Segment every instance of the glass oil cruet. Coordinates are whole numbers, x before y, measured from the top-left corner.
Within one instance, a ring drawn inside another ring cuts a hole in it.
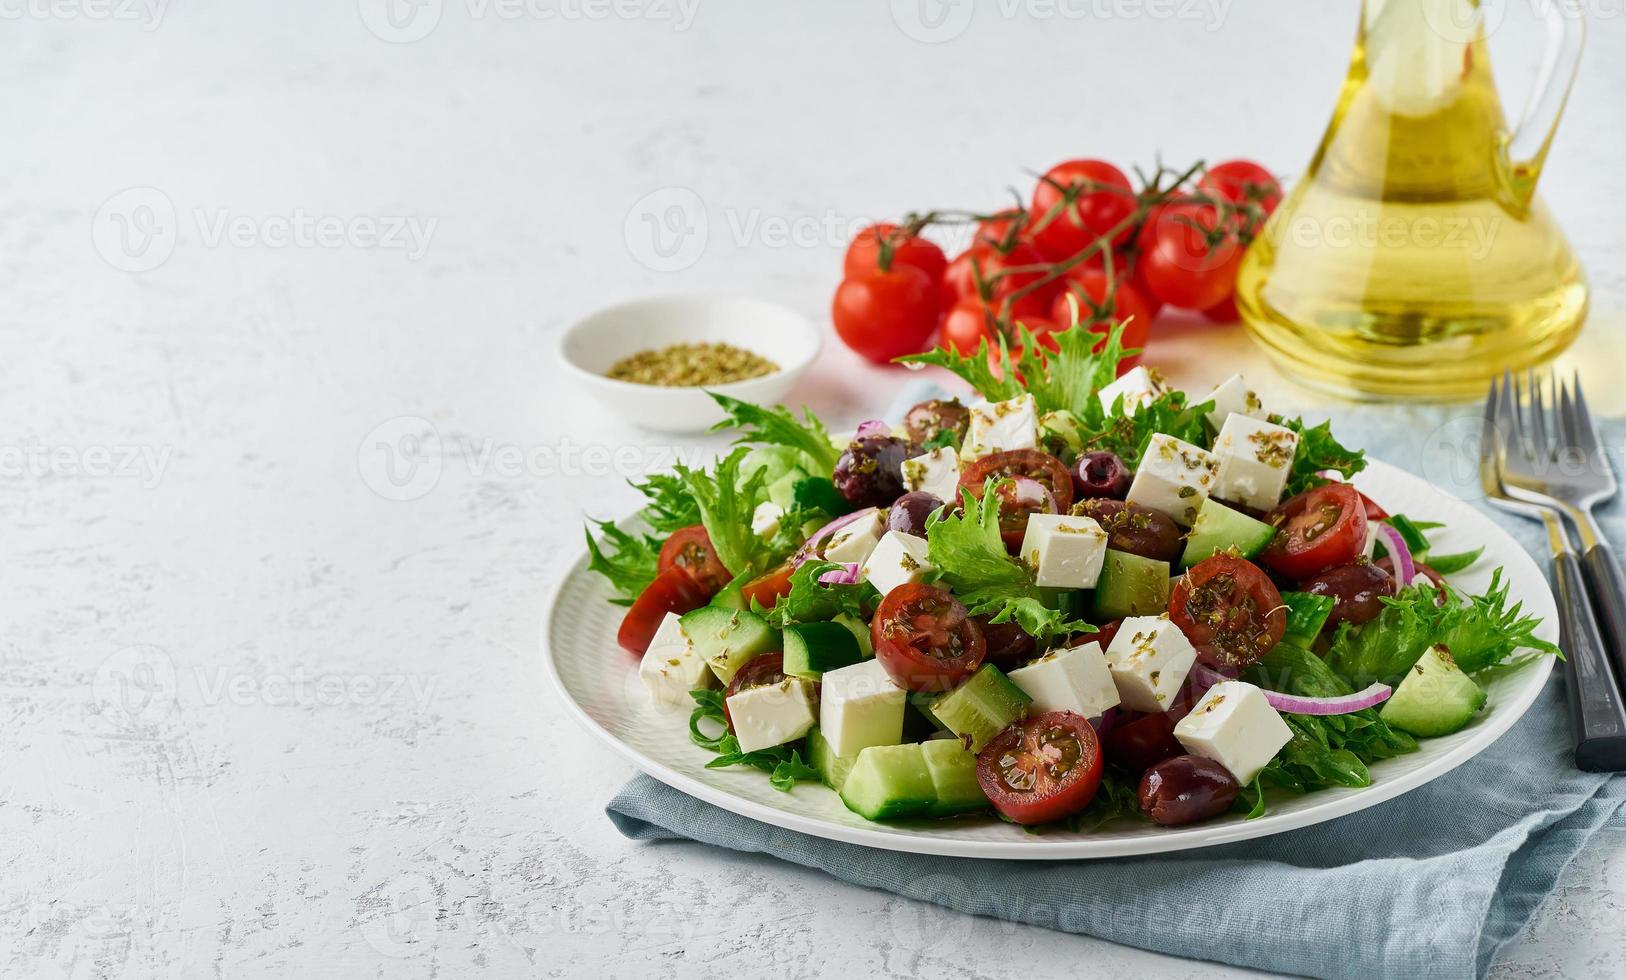
[[[1360,398],[1436,399],[1481,396],[1490,377],[1553,357],[1578,335],[1587,311],[1587,285],[1574,253],[1534,190],[1579,62],[1585,25],[1575,0],[1535,0],[1550,35],[1541,73],[1518,127],[1507,127],[1488,61],[1486,5],[1479,0],[1364,0],[1359,34],[1335,112],[1309,169],[1249,249],[1238,280],[1238,307],[1252,334],[1288,374],[1313,386]]]

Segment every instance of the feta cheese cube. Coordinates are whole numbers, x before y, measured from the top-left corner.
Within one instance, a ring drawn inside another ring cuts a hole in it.
[[[1032,449],[1038,446],[1038,415],[1036,401],[1030,393],[1017,398],[995,403],[980,401],[969,406],[969,429],[961,454],[962,459],[973,459],[993,453],[1018,449]]]
[[[928,542],[922,538],[893,530],[887,532],[865,560],[860,571],[862,580],[870,582],[883,596],[900,586],[924,581],[937,568],[928,560]]]
[[[906,692],[895,684],[879,661],[872,659],[823,673],[821,683],[819,727],[835,755],[850,759],[869,746],[901,744]]]
[[[828,561],[846,563],[862,563],[867,559],[885,533],[885,521],[881,512],[877,510],[864,517],[854,521],[832,533],[825,546],[823,554]]]
[[[1216,431],[1220,430],[1231,415],[1236,414],[1264,420],[1268,415],[1258,395],[1249,387],[1241,374],[1236,373],[1196,403],[1211,401],[1216,407],[1205,416]]]
[[[1096,717],[1120,703],[1120,696],[1100,645],[1092,641],[1079,646],[1059,648],[1024,666],[1009,672],[1008,678],[1033,699],[1031,712],[1070,711],[1088,718]]]
[[[1240,784],[1247,785],[1292,737],[1292,731],[1257,686],[1241,681],[1226,681],[1214,685],[1173,730],[1177,740],[1190,752],[1216,761],[1228,769]]]
[[[754,533],[758,536],[764,538],[771,538],[778,532],[781,518],[785,515],[785,508],[769,501],[758,505],[753,512],[751,526]]]
[[[1030,516],[1019,553],[1026,564],[1034,570],[1036,584],[1042,587],[1089,589],[1095,587],[1103,566],[1109,536],[1093,518],[1063,514],[1036,513]]]
[[[811,682],[799,677],[787,676],[777,683],[743,690],[727,698],[726,705],[742,752],[751,752],[779,745],[803,737],[815,722]]]
[[[705,660],[694,651],[692,643],[681,627],[678,614],[667,612],[640,663],[639,675],[648,690],[652,703],[662,707],[693,707],[689,692],[710,687],[712,675]]]
[[[951,447],[942,447],[904,461],[902,465],[903,483],[907,490],[926,492],[946,503],[953,503],[959,499],[958,488],[960,472],[958,451]]]
[[[1224,500],[1260,510],[1269,510],[1278,504],[1288,479],[1299,441],[1298,434],[1285,427],[1235,413],[1227,419],[1216,440],[1213,452],[1219,463],[1213,492]]]
[[[1196,650],[1176,625],[1165,615],[1132,617],[1125,620],[1104,654],[1123,705],[1136,711],[1159,712],[1167,709],[1183,684],[1196,659]]]
[[[1121,395],[1123,414],[1133,414],[1140,408],[1154,401],[1168,390],[1165,382],[1160,374],[1142,365],[1135,367],[1113,382],[1100,389],[1097,393],[1104,409],[1110,414]]]
[[[1198,510],[1213,490],[1220,461],[1212,452],[1159,432],[1152,437],[1138,467],[1126,499],[1130,502],[1164,513],[1181,526],[1189,527],[1194,523]]]

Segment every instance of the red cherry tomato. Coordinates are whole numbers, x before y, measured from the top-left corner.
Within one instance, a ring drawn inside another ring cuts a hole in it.
[[[778,600],[789,593],[793,566],[787,562],[742,585],[741,595],[748,608],[754,602],[765,608],[772,608]]]
[[[986,219],[979,223],[975,238],[976,243],[991,246],[997,249],[1007,248],[1021,241],[1027,241],[1029,220],[1026,212],[1007,213],[1005,216]]]
[[[986,650],[985,639],[979,626],[970,616],[965,606],[943,589],[928,585],[906,584],[894,589],[883,598],[871,624],[871,635],[876,657],[893,681],[908,690],[923,692],[946,692],[972,674],[982,663]]]
[[[948,312],[941,325],[940,340],[942,345],[968,356],[976,354],[985,339],[992,348],[997,349],[997,316],[986,301],[974,298],[959,300]]]
[[[876,271],[844,279],[834,295],[832,317],[836,331],[847,346],[871,361],[888,364],[893,358],[922,350],[938,322],[937,284],[918,268],[897,264],[890,272]]]
[[[902,265],[918,268],[934,283],[941,280],[947,265],[947,259],[941,248],[934,243],[918,236],[898,237],[896,224],[880,223],[864,228],[850,243],[844,259],[844,274],[849,277],[864,275],[878,270],[882,239],[888,240],[892,246],[891,262],[893,266]]]
[[[941,303],[946,308],[964,299],[973,299],[981,296],[991,300],[1002,300],[1024,287],[1040,279],[1045,273],[1043,269],[1015,272],[1009,270],[1046,265],[1046,259],[1027,241],[1019,241],[1009,250],[1004,252],[984,243],[977,244],[954,258],[944,273],[941,290]],[[1048,312],[1051,288],[1034,291],[1011,305],[1013,310],[1041,313]],[[979,276],[983,290],[979,290]]]
[[[1094,349],[1098,353],[1104,346],[1112,325],[1107,318],[1125,324],[1121,343],[1127,349],[1143,350],[1149,338],[1154,311],[1136,287],[1128,279],[1120,280],[1110,309],[1104,317],[1095,312],[1107,307],[1107,297],[1111,284],[1104,270],[1086,267],[1072,270],[1063,278],[1064,288],[1053,301],[1051,318],[1064,329],[1072,323],[1072,308],[1069,298],[1070,293],[1077,298],[1079,320],[1089,325],[1091,331],[1102,335],[1103,339]],[[1140,355],[1135,355],[1118,366],[1121,374],[1140,362]]]
[[[1211,321],[1218,323],[1235,323],[1240,321],[1241,317],[1235,302],[1234,293],[1216,306],[1205,309],[1201,311],[1204,317]]]
[[[1232,296],[1243,253],[1235,227],[1221,218],[1218,209],[1208,205],[1177,205],[1167,207],[1158,218],[1149,235],[1150,245],[1140,258],[1142,277],[1154,296],[1172,306],[1202,311],[1217,306]],[[1212,245],[1209,239],[1211,233],[1222,233]]]
[[[1210,168],[1198,182],[1198,187],[1241,205],[1256,204],[1264,216],[1272,214],[1282,199],[1282,187],[1268,170],[1253,161],[1239,159],[1222,162]],[[1246,234],[1250,239],[1258,229],[1251,220]]]
[[[1389,520],[1390,515],[1386,510],[1362,492],[1360,496],[1368,522]]]
[[[712,597],[683,569],[672,569],[658,575],[634,601],[622,621],[617,638],[619,645],[628,651],[640,655],[646,652],[665,615],[669,612],[681,615],[705,605]]]
[[[1078,812],[1091,802],[1099,785],[1103,769],[1100,743],[1093,728],[1086,719],[1072,712],[1053,711],[1015,722],[990,741],[977,756],[977,773],[979,784],[998,812],[1019,824],[1034,825],[1056,821]]]
[[[1020,666],[1036,653],[1036,640],[1013,620],[997,624],[990,623],[987,617],[973,617],[982,630],[985,640],[985,662],[991,663],[1006,672]]]
[[[1040,250],[1054,262],[1067,259],[1112,232],[1135,212],[1137,202],[1128,178],[1112,164],[1100,160],[1086,159],[1063,162],[1050,169],[1035,187],[1030,212],[1034,226],[1033,239]],[[1046,224],[1040,225],[1053,208],[1064,200],[1066,189],[1076,187],[1088,187]],[[1132,229],[1125,227],[1112,235],[1111,244],[1116,246],[1127,240]]]
[[[960,486],[980,498],[988,478],[1025,477],[1036,481],[1049,491],[1055,502],[1057,512],[1066,513],[1073,503],[1073,488],[1071,475],[1062,460],[1042,451],[1023,449],[989,454],[974,461],[961,470]],[[1018,502],[1014,484],[1004,483],[999,490],[1001,536],[1008,549],[1018,549],[1024,536],[1029,516],[1041,509],[1038,501]]]
[[[761,687],[776,685],[785,680],[786,675],[783,670],[783,654],[779,652],[769,652],[753,656],[740,666],[725,689],[724,702],[725,721],[730,732],[735,730],[727,704],[727,699],[741,692]]]
[[[1196,649],[1200,660],[1211,667],[1240,668],[1254,663],[1280,641],[1286,629],[1286,617],[1280,594],[1267,575],[1255,565],[1232,554],[1218,554],[1196,565],[1177,581],[1169,604],[1170,617]]]
[[[658,558],[658,571],[663,573],[677,567],[687,572],[700,588],[715,596],[733,577],[718,558],[704,526],[697,524],[674,531],[662,546]]]
[[[1184,754],[1186,750],[1174,735],[1175,720],[1168,713],[1159,712],[1125,720],[1120,720],[1101,737],[1103,752],[1110,763],[1132,774],[1138,775],[1157,763],[1174,756]]]
[[[1364,503],[1359,492],[1348,484],[1329,483],[1292,498],[1272,512],[1270,522],[1278,528],[1276,536],[1260,556],[1261,562],[1273,571],[1289,579],[1302,579],[1334,566],[1352,563],[1364,550],[1368,522]]]
[[[1123,623],[1123,618],[1118,618],[1103,624],[1098,624],[1096,633],[1080,633],[1069,638],[1066,645],[1070,647],[1078,646],[1093,642],[1098,643],[1104,652],[1109,647],[1116,636]]]

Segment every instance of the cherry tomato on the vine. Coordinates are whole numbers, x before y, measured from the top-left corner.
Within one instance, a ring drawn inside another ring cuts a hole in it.
[[[832,317],[836,331],[846,345],[867,359],[880,363],[889,363],[893,358],[922,350],[937,324],[939,316],[937,284],[918,268],[895,264],[890,272],[873,271],[844,279],[837,289],[832,304]]]
[[[918,236],[896,237],[897,226],[890,223],[880,223],[864,228],[850,243],[844,258],[844,274],[849,277],[867,274],[878,270],[882,238],[888,239],[892,246],[891,261],[893,266],[902,265],[918,268],[934,283],[940,281],[949,263],[942,250],[934,243]]]
[[[1008,272],[1014,269],[1046,265],[1046,259],[1030,244],[1020,241],[1008,251],[1002,252],[986,244],[975,245],[958,256],[949,264],[942,281],[942,302],[946,309],[961,300],[979,298],[979,277],[989,299],[1002,300],[1045,275],[1042,269],[1020,272]],[[1048,312],[1049,289],[1035,291],[1012,305],[1019,311],[1042,313]]]
[[[1273,212],[1282,199],[1282,188],[1271,172],[1259,164],[1244,158],[1222,162],[1210,167],[1198,183],[1198,187],[1223,197],[1237,204],[1257,204],[1267,216]]]
[[[1063,162],[1050,169],[1035,188],[1030,212],[1034,223],[1033,239],[1041,251],[1053,261],[1061,261],[1072,256],[1112,232],[1111,244],[1115,246],[1127,241],[1131,228],[1119,228],[1135,211],[1137,204],[1132,185],[1119,168],[1101,160],[1083,159]],[[1044,219],[1055,206],[1063,202],[1070,188],[1082,188],[1070,203],[1044,224]]]
[[[1154,296],[1170,305],[1193,310],[1204,310],[1220,305],[1232,295],[1243,253],[1234,223],[1221,216],[1218,209],[1210,205],[1181,205],[1168,207],[1159,216],[1150,233],[1144,236],[1151,244],[1140,257],[1142,277]]]

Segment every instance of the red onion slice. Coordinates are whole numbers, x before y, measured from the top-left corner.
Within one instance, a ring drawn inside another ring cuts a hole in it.
[[[839,563],[842,567],[838,569],[831,569],[821,574],[818,578],[819,583],[825,585],[856,585],[861,581],[860,574],[860,565],[856,563]]]
[[[1376,527],[1377,533],[1382,537],[1386,547],[1394,561],[1397,582],[1403,587],[1413,584],[1418,572],[1414,559],[1403,537],[1398,530],[1386,523],[1378,523]]]
[[[850,524],[874,514],[878,508],[868,507],[832,520],[811,535],[792,558],[792,568],[798,567],[809,558],[813,556],[817,545],[836,531]]]
[[[867,420],[858,424],[854,435],[855,439],[877,436],[887,437],[891,435],[892,427],[887,423],[880,420]]]
[[[1392,693],[1392,688],[1379,682],[1363,690],[1349,695],[1327,698],[1320,698],[1292,695],[1265,689],[1260,689],[1268,701],[1277,711],[1296,714],[1322,716],[1345,714],[1373,707],[1386,701]],[[1215,684],[1235,679],[1199,663],[1193,666],[1191,675],[1204,691]]]

